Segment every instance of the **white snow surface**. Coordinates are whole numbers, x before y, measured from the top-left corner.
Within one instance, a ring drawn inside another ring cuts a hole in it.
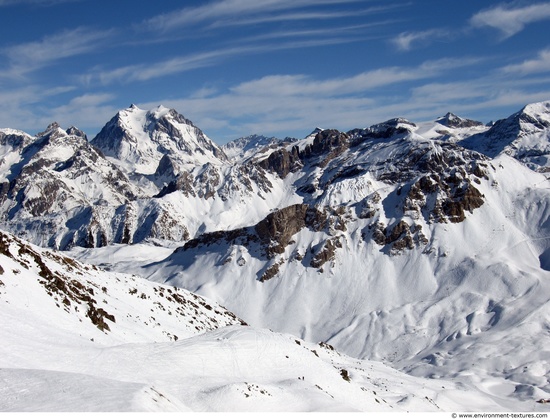
[[[157,285],[135,276],[109,273],[28,244],[1,232],[0,318],[0,411],[82,412],[87,411],[304,411],[493,411],[506,409],[506,400],[451,381],[418,378],[399,372],[381,363],[354,359],[339,353],[328,345],[308,343],[293,336],[242,325],[239,320],[216,304],[179,289]],[[114,317],[105,321],[110,328],[103,330],[91,323],[89,312],[92,306]],[[76,294],[92,298],[74,299]]]
[[[273,173],[210,159],[179,166],[190,173],[191,185],[155,198],[143,197],[126,203],[113,191],[92,198],[119,199],[117,206],[92,205],[93,220],[107,231],[123,213],[134,245],[119,244],[93,249],[73,247],[69,255],[116,271],[138,275],[154,282],[101,271],[90,280],[109,289],[93,298],[118,319],[109,332],[99,330],[80,312],[66,311],[61,299],[56,307],[41,285],[21,293],[20,277],[39,279],[12,261],[1,259],[0,296],[5,299],[6,321],[0,340],[12,343],[0,350],[7,397],[0,394],[0,410],[52,409],[117,410],[418,410],[531,411],[545,408],[534,400],[550,398],[550,186],[546,169],[550,102],[534,104],[491,127],[450,128],[434,122],[417,125],[398,119],[356,132],[354,145],[314,153],[283,179]],[[225,306],[252,326],[234,325],[197,335],[185,320],[180,323],[140,294],[158,296],[160,287],[186,289]],[[270,213],[299,203],[328,213],[326,229],[301,228],[275,256],[267,258],[264,243],[226,238],[223,231],[248,227],[248,233]],[[484,204],[466,212],[463,222],[436,221],[429,205],[444,204],[445,190],[468,181],[480,194]],[[161,107],[148,112],[133,108],[119,113],[138,144],[153,144],[145,120],[171,118],[172,111]],[[402,250],[372,240],[378,224],[387,228],[387,233],[403,221],[420,240]],[[139,150],[143,160],[110,158],[126,168],[124,173],[153,173],[161,156],[147,145]],[[230,155],[238,162],[267,159],[272,149],[240,141]],[[59,218],[51,218],[52,229],[67,229],[79,219],[62,211],[75,201],[59,204]],[[217,231],[221,234],[207,245],[173,250],[186,239]],[[414,199],[407,195],[423,176],[441,189]],[[40,219],[17,227],[36,242],[40,242]],[[314,135],[284,145],[306,154],[315,142]],[[335,241],[333,255],[320,267],[312,267],[313,258]],[[58,383],[54,398],[42,389],[45,382]],[[344,356],[318,346],[319,341],[327,342]],[[34,388],[28,398],[17,398],[25,388]],[[78,176],[73,183],[63,178],[64,184],[78,190]],[[41,191],[30,186],[26,192],[39,198]],[[6,147],[6,154],[16,164],[17,157]],[[275,272],[267,281],[258,280],[269,271]],[[342,368],[349,372],[351,383],[343,379]],[[158,215],[165,222],[150,227]],[[86,402],[86,394],[102,403]],[[486,153],[486,157],[457,145]],[[74,354],[61,360],[58,353]],[[156,229],[148,238],[142,232]],[[73,399],[61,400],[67,392]]]

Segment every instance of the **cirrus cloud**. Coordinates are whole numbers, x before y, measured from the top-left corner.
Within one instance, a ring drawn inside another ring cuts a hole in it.
[[[530,74],[546,72],[550,72],[550,48],[538,52],[538,58],[530,59],[518,64],[515,64],[504,67],[502,70],[507,73],[517,73],[525,75]]]
[[[523,7],[499,6],[479,12],[473,16],[470,20],[471,25],[475,27],[491,27],[500,31],[505,39],[510,37],[523,30],[528,24],[544,20],[550,19],[550,3],[546,2]]]

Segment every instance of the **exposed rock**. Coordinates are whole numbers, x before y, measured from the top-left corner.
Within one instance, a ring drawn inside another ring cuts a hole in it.
[[[260,282],[264,282],[275,277],[279,272],[280,268],[284,263],[285,261],[286,260],[282,259],[267,268],[260,277],[259,280]]]
[[[310,228],[315,231],[319,231],[325,227],[327,219],[326,215],[314,208],[304,204],[297,204],[276,211],[271,213],[263,220],[255,226],[255,230],[262,243],[267,247],[266,251],[269,258],[277,254],[283,253],[291,238],[295,234],[305,227]]]
[[[442,210],[449,221],[455,223],[462,222],[465,218],[465,211],[473,212],[473,210],[482,206],[484,202],[484,196],[468,181],[454,190],[450,197],[445,200],[442,205]]]
[[[346,133],[342,133],[337,130],[330,129],[322,131],[316,134],[312,144],[307,146],[303,152],[300,155],[302,159],[309,159],[314,157],[318,157],[318,161],[317,165],[320,167],[324,167],[333,159],[341,154],[350,147],[349,137]]]
[[[297,147],[293,147],[291,152],[288,152],[285,148],[281,148],[272,152],[267,158],[258,162],[259,166],[271,172],[277,173],[279,177],[284,178],[290,173],[300,169],[303,166],[299,155]]]
[[[310,266],[314,268],[321,268],[326,262],[334,260],[336,249],[342,248],[340,237],[332,237],[323,242],[319,247],[321,248],[316,251],[313,257],[310,262]]]

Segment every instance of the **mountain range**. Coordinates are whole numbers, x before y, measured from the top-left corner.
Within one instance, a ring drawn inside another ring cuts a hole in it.
[[[350,402],[341,384],[358,383],[368,394],[367,375],[356,372],[371,368],[396,385],[398,375],[413,385],[401,388],[388,408],[462,410],[532,410],[539,407],[534,401],[550,397],[548,346],[550,342],[550,102],[530,104],[509,117],[488,125],[449,113],[430,122],[417,123],[400,118],[345,132],[317,128],[304,139],[248,136],[219,147],[182,114],[161,106],[148,112],[133,105],[117,113],[91,141],[77,128],[62,129],[56,122],[35,136],[13,129],[0,129],[0,198],[5,263],[22,265],[3,269],[13,282],[3,281],[13,332],[13,348],[19,348],[29,333],[45,333],[54,327],[25,306],[15,271],[25,272],[30,294],[57,313],[65,337],[54,340],[36,338],[40,351],[65,339],[109,346],[124,342],[130,352],[161,362],[154,341],[171,339],[170,348],[158,346],[168,359],[217,347],[212,340],[229,339],[233,356],[215,356],[241,365],[250,354],[249,339],[291,355],[286,345],[306,347],[318,354],[304,364],[320,372],[335,370],[341,381],[333,393],[317,383],[335,402],[288,404],[289,410],[336,409],[378,410],[381,401]],[[293,387],[262,363],[262,368],[227,376],[214,392],[212,376],[195,394],[187,394],[166,375],[164,383],[175,395],[154,408],[226,409],[282,409]],[[181,325],[171,318],[144,321],[148,302],[135,296],[154,294],[176,314],[179,298],[208,300],[196,308],[221,304],[215,321],[206,315],[196,333],[223,327],[194,338],[188,330],[189,313],[180,313]],[[92,375],[75,361],[69,370],[55,369],[60,379],[70,372],[75,380],[113,380],[114,391],[144,403],[106,405],[114,409],[147,409],[159,388],[119,386],[137,371],[124,366],[126,373]],[[15,383],[22,374],[32,387],[49,378],[42,373],[26,375],[19,369],[44,367],[52,359],[43,356],[33,365],[7,351],[4,363],[6,382]],[[281,394],[273,404],[233,404],[237,393],[254,394]],[[419,404],[414,388],[428,378],[446,388],[439,400],[430,392]],[[92,293],[61,285],[55,274],[75,282]],[[137,316],[141,319],[119,329],[119,318]],[[78,332],[75,322],[89,324],[93,333]],[[54,290],[43,284],[45,276],[59,285]],[[124,353],[103,354],[106,364]],[[25,406],[15,401],[2,407],[8,410]],[[51,258],[58,264],[54,270],[43,260]],[[85,270],[97,272],[87,280]]]

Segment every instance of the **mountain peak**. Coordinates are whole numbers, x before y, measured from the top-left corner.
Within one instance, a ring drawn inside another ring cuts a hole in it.
[[[210,162],[219,162],[225,159],[224,153],[198,128],[189,120],[175,110],[160,105],[150,110],[143,110],[134,105],[129,108],[118,112],[116,116],[110,120],[92,141],[93,145],[97,147],[106,155],[117,159],[131,171],[147,175],[155,173],[163,156],[169,154],[176,165],[181,168],[186,164],[200,165]]]
[[[529,122],[537,121],[541,128],[548,128],[550,125],[550,101],[542,101],[544,102],[533,103],[527,105],[518,113],[522,115],[527,115],[531,117],[531,119]]]
[[[60,126],[57,122],[52,122],[47,126],[46,130],[41,132],[36,135],[38,138],[47,136],[52,134],[55,133],[59,136],[62,135],[66,135],[66,133]]]
[[[81,137],[87,140],[87,136],[83,131],[78,128],[74,126],[70,126],[66,131],[68,135],[72,135],[76,136]]]
[[[503,152],[516,158],[535,171],[545,172],[550,170],[550,144],[548,140],[550,129],[550,100],[526,105],[517,112],[507,118],[496,121],[485,133],[474,135],[461,142],[462,146],[481,152],[493,158]]]
[[[451,112],[447,112],[444,116],[434,121],[449,128],[467,128],[484,125],[482,122],[464,118],[462,118]]]

